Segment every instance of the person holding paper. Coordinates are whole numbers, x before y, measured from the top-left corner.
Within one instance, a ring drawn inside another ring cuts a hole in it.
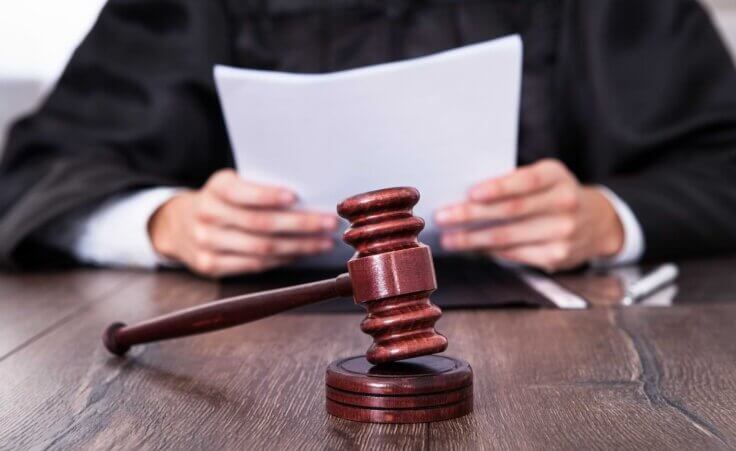
[[[619,262],[736,250],[736,70],[705,12],[693,1],[643,2],[631,0],[543,0],[531,2],[411,1],[190,1],[110,0],[42,108],[13,127],[0,167],[0,263],[7,267],[58,263],[71,259],[87,263],[149,267],[180,263],[208,277],[255,272],[287,264],[299,257],[329,251],[337,219],[329,213],[297,210],[292,206],[299,193],[240,179],[231,169],[233,161],[213,82],[212,69],[215,64],[304,73],[328,72],[415,57],[515,33],[522,35],[524,52],[518,171],[492,180],[468,180],[469,195],[452,206],[437,205],[437,220],[448,228],[442,243],[455,252],[477,251],[554,271],[598,260]]]
[[[330,251],[334,246],[334,241],[327,233],[336,231],[338,222],[333,214],[299,211],[290,208],[297,199],[295,194],[284,188],[253,183],[243,180],[233,170],[221,170],[211,177],[200,190],[183,192],[174,196],[159,209],[150,223],[149,234],[152,245],[157,254],[186,264],[199,273],[213,276],[262,271],[293,262],[297,257]]]
[[[494,256],[539,267],[550,271],[572,267],[592,258],[612,258],[619,261],[638,259],[644,249],[640,226],[628,207],[612,192],[604,188],[581,185],[576,178],[559,160],[546,159],[522,168],[507,176],[480,182],[469,190],[467,201],[440,209],[436,215],[439,223],[446,226],[470,225],[490,221],[509,221],[503,224],[450,231],[443,235],[442,244],[448,249],[460,251],[482,251]]]

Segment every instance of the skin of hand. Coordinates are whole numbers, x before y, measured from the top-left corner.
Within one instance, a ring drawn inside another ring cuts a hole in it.
[[[148,226],[149,236],[154,249],[161,255],[184,264],[198,274],[210,277],[218,277],[263,271],[289,263],[300,257],[329,251],[335,246],[331,234],[338,228],[338,218],[333,214],[294,210],[297,196],[286,188],[258,184],[241,179],[231,168],[214,173],[200,190],[182,192],[166,202],[152,215]]]
[[[441,241],[444,248],[455,251],[479,251],[489,255],[539,268],[549,272],[574,268],[594,258],[605,258],[617,254],[623,246],[624,236],[623,226],[614,208],[604,195],[597,188],[581,185],[563,163],[554,159],[545,159],[530,165],[522,167],[505,176],[484,181],[471,188],[464,202],[439,209],[435,215],[437,223],[444,228]]]

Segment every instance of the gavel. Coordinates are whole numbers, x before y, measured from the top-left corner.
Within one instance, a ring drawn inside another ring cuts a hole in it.
[[[328,365],[325,380],[326,410],[331,415],[354,421],[386,423],[410,423],[446,420],[468,414],[473,408],[473,375],[471,367],[463,360],[436,354],[445,351],[448,343],[446,337],[437,333],[434,327],[442,312],[428,297],[437,287],[430,248],[417,240],[425,221],[412,215],[412,207],[419,201],[419,192],[410,186],[373,191],[348,198],[338,205],[337,212],[351,223],[342,238],[357,250],[348,263],[348,272],[332,279],[220,300],[172,313],[131,326],[120,323],[111,324],[103,334],[103,343],[111,353],[123,356],[133,345],[191,335],[236,326],[294,308],[334,298],[352,296],[355,302],[365,308],[367,315],[360,328],[374,339],[366,354],[337,360]]]
[[[243,324],[294,308],[334,298],[352,296],[355,302],[367,309],[367,317],[361,322],[361,329],[375,340],[365,355],[367,360],[375,365],[445,351],[448,339],[434,331],[434,324],[441,316],[441,310],[428,299],[437,286],[430,248],[418,242],[418,234],[424,227],[424,220],[412,215],[412,207],[419,201],[419,192],[410,186],[373,191],[348,198],[339,204],[337,210],[339,215],[351,222],[343,237],[357,252],[348,262],[348,272],[326,280],[220,300],[172,313],[129,326],[119,322],[110,325],[103,334],[104,345],[111,353],[124,355],[133,345],[209,332]]]

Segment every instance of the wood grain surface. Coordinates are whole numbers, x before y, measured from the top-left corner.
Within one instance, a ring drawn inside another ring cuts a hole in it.
[[[449,338],[448,354],[468,360],[474,371],[475,409],[470,416],[443,422],[406,425],[362,424],[330,417],[324,410],[324,379],[326,366],[335,359],[363,353],[372,340],[358,330],[363,314],[284,314],[225,331],[142,346],[123,359],[110,356],[99,341],[104,326],[116,320],[131,322],[217,298],[220,288],[217,283],[174,272],[155,274],[81,270],[63,274],[7,275],[0,277],[0,416],[0,449],[596,449],[724,449],[736,447],[736,303],[676,304],[669,308],[593,308],[583,311],[516,309],[457,310],[446,313],[436,327]],[[721,267],[722,278],[732,278],[736,265]]]
[[[59,272],[35,274],[18,274],[12,275],[0,274],[0,361],[16,350],[43,334],[71,320],[95,302],[102,300],[127,281],[131,281],[132,274],[107,272],[102,278],[99,271],[89,270],[78,270],[73,272]]]

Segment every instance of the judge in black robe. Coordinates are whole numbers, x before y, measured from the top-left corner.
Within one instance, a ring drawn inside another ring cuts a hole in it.
[[[57,257],[36,234],[44,226],[120,193],[161,185],[199,188],[215,170],[234,165],[213,82],[212,68],[216,64],[305,73],[327,72],[420,56],[518,32],[525,43],[519,140],[519,164],[523,165],[548,157],[560,159],[583,183],[606,185],[627,203],[641,225],[646,243],[646,258],[665,258],[736,250],[736,71],[708,17],[695,1],[587,0],[421,0],[111,0],[104,8],[97,23],[76,52],[54,90],[36,113],[18,122],[10,134],[0,167],[0,263],[7,266],[54,261]]]

